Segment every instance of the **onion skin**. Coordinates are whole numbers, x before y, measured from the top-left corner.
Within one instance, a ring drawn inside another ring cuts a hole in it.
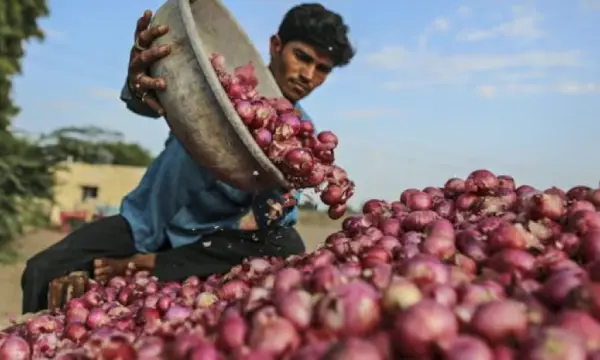
[[[393,342],[397,348],[398,354],[403,356],[424,357],[430,356],[435,347],[441,343],[456,336],[458,332],[458,323],[453,313],[445,307],[432,300],[424,299],[406,310],[397,314],[393,322],[392,338]]]
[[[358,280],[353,281],[342,285],[334,289],[321,300],[317,309],[317,318],[319,322],[324,328],[335,332],[345,336],[358,336],[366,334],[375,329],[381,321],[381,312],[379,302],[379,296],[373,287],[365,282]]]
[[[465,335],[461,335],[449,342],[449,344],[445,345],[445,348],[442,352],[445,360],[450,360],[491,360],[495,359],[493,352],[486,344],[484,341],[476,337]]]
[[[515,341],[519,342],[523,341],[527,333],[527,319],[524,306],[522,304],[512,300],[497,300],[481,304],[475,312],[471,321],[471,327],[473,331],[479,334],[493,344],[500,344],[509,341]]]
[[[531,340],[520,354],[523,359],[563,359],[586,360],[587,355],[584,344],[581,338],[569,330],[555,327],[547,327],[539,334],[537,338]]]
[[[334,345],[324,354],[323,359],[326,360],[360,360],[364,359],[373,360],[384,360],[384,359],[376,347],[371,343],[358,338],[348,338]]]

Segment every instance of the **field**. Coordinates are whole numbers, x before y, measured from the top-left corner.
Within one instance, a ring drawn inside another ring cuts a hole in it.
[[[13,259],[5,259],[4,264],[0,264],[0,307],[0,326],[6,324],[10,315],[16,315],[20,314],[21,306],[21,299],[20,278],[27,258],[54,243],[62,238],[65,234],[50,230],[38,230],[16,241],[14,245],[15,254],[9,255]],[[300,218],[300,223],[298,229],[305,240],[308,249],[312,250],[318,246],[325,238],[329,234],[339,229],[339,222],[333,222],[321,214],[316,212],[302,212]]]

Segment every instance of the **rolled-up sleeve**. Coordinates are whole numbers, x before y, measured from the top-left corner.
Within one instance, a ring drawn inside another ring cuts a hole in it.
[[[142,116],[154,118],[162,117],[146,104],[132,94],[126,81],[121,92],[120,99],[125,103],[127,108],[134,113]]]

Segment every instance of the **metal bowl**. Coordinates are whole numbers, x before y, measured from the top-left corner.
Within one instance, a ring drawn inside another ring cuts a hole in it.
[[[155,64],[150,71],[153,76],[166,78],[167,90],[157,95],[166,112],[166,119],[173,133],[196,163],[208,169],[220,180],[242,190],[257,191],[289,185],[283,175],[267,157],[238,116],[211,66],[209,55],[214,52],[222,54],[226,60],[230,70],[253,61],[259,81],[259,91],[262,96],[281,97],[281,92],[260,55],[242,28],[220,0],[168,0],[154,15],[151,26],[162,24],[169,26],[170,30],[166,35],[156,40],[155,45],[168,44],[173,48],[171,54]]]

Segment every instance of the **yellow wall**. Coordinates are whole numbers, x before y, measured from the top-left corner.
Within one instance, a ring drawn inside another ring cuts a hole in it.
[[[58,206],[53,210],[52,221],[56,223],[56,218],[61,211],[86,210],[93,212],[97,204],[112,206],[119,206],[123,197],[137,186],[147,168],[115,165],[97,165],[78,163],[66,164],[66,170],[62,170],[57,173],[56,178],[57,184],[55,190],[55,199]],[[97,199],[84,202],[82,200],[82,186],[90,186],[98,188]]]

